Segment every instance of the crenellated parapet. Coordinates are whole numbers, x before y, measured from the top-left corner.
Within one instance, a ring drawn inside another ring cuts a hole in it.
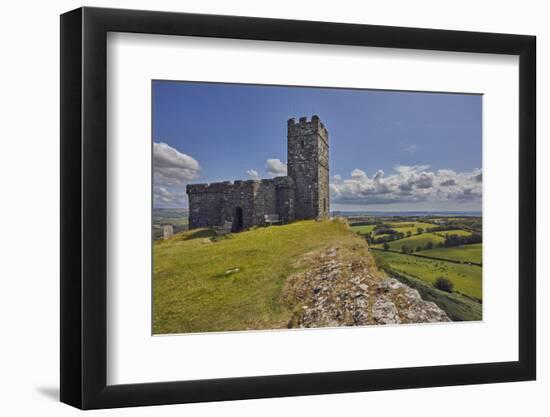
[[[227,181],[211,183],[189,184],[186,186],[186,190],[187,194],[210,193],[221,193],[225,192],[229,190],[241,188],[251,188],[261,183],[263,180],[237,180],[235,181]]]
[[[314,115],[309,122],[306,117],[301,117],[297,123],[294,118],[288,119],[287,124],[288,137],[307,136],[318,134],[324,141],[328,145],[328,131],[317,115]]]

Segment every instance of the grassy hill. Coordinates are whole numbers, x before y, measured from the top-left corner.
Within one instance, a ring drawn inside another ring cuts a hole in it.
[[[482,268],[470,265],[462,265],[449,262],[432,260],[396,253],[381,251],[372,251],[379,266],[391,275],[413,288],[417,289],[425,300],[434,302],[447,313],[452,320],[460,321],[482,320]],[[436,279],[441,276],[453,281],[455,292],[449,293],[436,289],[433,285]]]
[[[404,273],[418,278],[432,285],[437,278],[442,276],[451,280],[454,284],[454,290],[473,299],[482,300],[482,268],[477,266],[441,261],[389,252],[381,251],[372,252],[379,262],[391,266],[391,270]],[[422,254],[429,251],[424,251],[419,253]]]
[[[360,234],[368,234],[372,232],[376,226],[377,225],[361,225],[359,226],[351,226],[352,231],[353,231]]]
[[[417,253],[420,255],[466,262],[482,263],[482,243],[472,244],[454,247],[437,248],[435,249],[427,250]]]
[[[449,230],[437,232],[435,232],[433,233],[443,237],[444,237],[447,235],[467,236],[469,236],[473,233],[471,231],[458,229],[459,230]]]
[[[286,328],[297,304],[281,296],[286,279],[293,273],[308,267],[306,254],[336,245],[347,248],[369,258],[374,263],[367,251],[365,241],[350,230],[346,222],[338,221],[300,221],[288,225],[257,228],[218,239],[212,239],[212,233],[205,228],[179,233],[167,241],[154,241],[153,306],[153,333],[157,334],[277,328]]]
[[[394,230],[400,233],[404,233],[405,234],[410,231],[412,234],[416,233],[418,228],[421,228],[427,231],[431,228],[437,227],[433,224],[424,222],[406,222],[400,221],[398,222],[387,222],[388,226],[389,226]]]
[[[413,251],[415,251],[417,247],[421,247],[425,248],[427,244],[431,241],[434,247],[439,243],[444,242],[444,238],[436,234],[432,233],[425,233],[418,235],[414,235],[410,237],[388,242],[390,250],[397,251],[401,251],[401,248],[404,246]],[[377,248],[381,248],[384,246],[381,244],[377,244],[372,246]]]

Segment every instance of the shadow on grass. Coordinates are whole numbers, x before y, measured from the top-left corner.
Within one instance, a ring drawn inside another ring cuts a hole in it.
[[[210,229],[201,229],[187,235],[182,239],[185,240],[190,240],[202,238],[206,238],[214,236],[214,232]]]

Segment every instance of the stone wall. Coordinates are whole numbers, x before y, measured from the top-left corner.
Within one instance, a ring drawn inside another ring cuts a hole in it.
[[[278,214],[284,223],[294,220],[294,183],[290,177],[278,177],[273,179],[238,181],[207,184],[193,184],[187,186],[187,193],[189,197],[189,229],[204,227],[222,226],[226,222],[230,222],[234,225],[234,229],[246,228],[256,225],[263,225],[265,214]],[[242,222],[237,218],[242,216]]]
[[[233,222],[237,213],[236,210],[242,210],[242,222],[241,227],[244,228],[254,225],[254,220],[253,213],[255,190],[258,186],[257,181],[245,181],[225,182],[206,184],[193,184],[187,185],[187,193],[189,197],[189,229],[204,227],[221,226],[227,221]]]
[[[285,176],[287,177],[279,177],[274,179],[276,190],[276,213],[279,214],[282,223],[289,223],[295,219],[295,208],[296,204],[295,197],[295,185],[294,181],[291,177]]]
[[[329,158],[328,131],[317,116],[313,116],[309,123],[305,117],[300,118],[297,124],[294,119],[289,119],[287,123],[288,134],[287,163],[289,176],[294,180],[296,188],[295,194],[296,204],[296,219],[311,219],[329,216]]]
[[[213,184],[211,188],[209,184],[192,184],[186,186],[189,202],[189,229],[214,226],[220,226],[223,224],[222,217],[222,202],[224,190],[223,187],[215,186],[218,184]]]
[[[276,214],[276,190],[274,182],[272,179],[264,179],[258,182],[254,198],[254,225],[264,225],[264,214]]]

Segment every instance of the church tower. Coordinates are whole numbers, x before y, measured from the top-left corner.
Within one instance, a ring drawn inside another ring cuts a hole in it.
[[[328,217],[330,212],[329,199],[329,151],[328,132],[318,116],[314,115],[309,123],[306,117],[301,117],[297,124],[294,118],[288,119],[288,154],[287,159],[288,175],[295,181],[295,203],[295,219],[312,219]]]

